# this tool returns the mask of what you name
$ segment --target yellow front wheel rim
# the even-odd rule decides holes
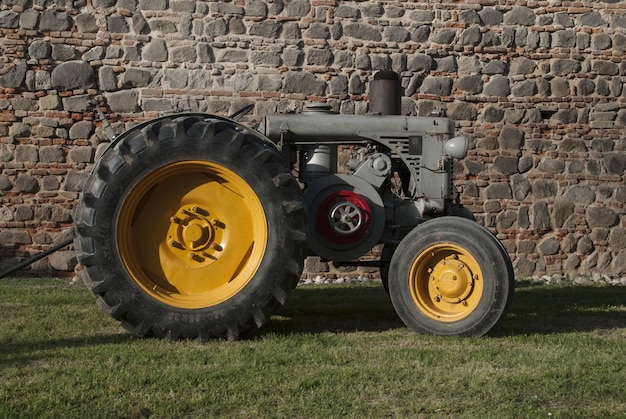
[[[411,266],[409,277],[409,288],[412,299],[420,311],[428,317],[443,322],[459,321],[469,316],[477,307],[483,294],[483,283],[482,272],[476,259],[463,248],[457,245],[445,243],[430,246],[415,259]]]
[[[170,164],[154,170],[138,182],[124,199],[120,209],[116,228],[118,251],[123,264],[132,280],[150,296],[168,305],[186,309],[204,308],[218,304],[234,296],[252,279],[263,259],[268,235],[267,221],[263,207],[256,193],[247,182],[233,171],[219,164],[202,161],[185,161]]]

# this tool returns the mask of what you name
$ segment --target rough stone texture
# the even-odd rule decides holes
[[[466,161],[454,166],[461,201],[475,213],[477,220],[504,238],[518,276],[561,273],[622,275],[626,270],[626,140],[626,97],[622,83],[626,72],[626,14],[616,1],[542,2],[479,1],[475,2],[315,1],[306,0],[198,2],[187,0],[105,0],[52,2],[25,1],[0,3],[0,37],[3,41],[0,64],[0,243],[0,261],[43,249],[58,231],[71,229],[71,216],[80,188],[107,140],[92,107],[95,100],[110,116],[115,132],[174,108],[228,114],[244,103],[256,104],[248,121],[258,121],[265,113],[298,111],[305,101],[326,101],[343,113],[367,113],[368,83],[379,69],[399,72],[406,97],[402,101],[403,114],[426,115],[437,108],[456,120],[456,130],[474,139]],[[71,272],[75,262],[70,252],[38,264],[37,273]],[[324,275],[336,275],[335,269],[318,260],[307,264],[307,270]]]
[[[52,71],[52,87],[59,90],[85,89],[95,87],[95,74],[93,68],[88,63],[80,61],[73,61],[60,64]]]

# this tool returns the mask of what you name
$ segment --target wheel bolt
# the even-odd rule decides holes
[[[172,239],[171,238],[168,242],[168,244],[171,248],[172,247],[180,249],[184,249],[184,246],[181,244]]]
[[[192,211],[202,216],[208,216],[209,214],[209,212],[203,208],[194,205],[191,209]]]
[[[223,249],[223,247],[216,243],[215,242],[212,246],[216,251],[221,252]]]
[[[180,224],[181,220],[177,217],[176,216],[172,216],[170,219],[171,222],[176,224]]]

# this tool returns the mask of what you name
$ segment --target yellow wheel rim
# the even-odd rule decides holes
[[[470,315],[477,307],[483,294],[483,283],[482,272],[476,260],[463,248],[453,244],[446,244],[430,246],[416,258],[411,267],[409,275],[409,289],[413,300],[420,311],[428,317],[443,322],[451,322],[463,319]]]
[[[150,173],[132,188],[121,207],[116,228],[119,255],[132,280],[150,296],[168,305],[188,309],[208,307],[232,298],[252,279],[262,260],[265,250],[268,232],[266,216],[259,198],[246,181],[232,171],[218,164],[201,161],[185,161],[167,165]]]

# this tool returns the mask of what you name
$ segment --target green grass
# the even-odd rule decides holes
[[[82,285],[59,280],[1,280],[0,285],[0,417],[67,418],[106,417],[192,417],[299,418],[388,417],[572,417],[626,417],[626,287],[574,286],[519,286],[511,312],[492,336],[480,338],[447,338],[416,335],[406,329],[397,318],[381,285],[307,286],[296,289],[287,305],[257,337],[237,342],[214,341],[204,344],[191,341],[172,342],[131,337],[97,308],[92,297]]]

